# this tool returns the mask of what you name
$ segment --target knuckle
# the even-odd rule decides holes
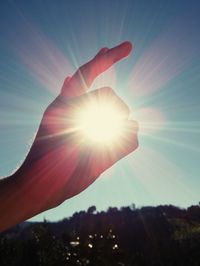
[[[87,76],[87,74],[88,76],[91,70],[91,61],[79,67],[77,71],[77,75],[81,80]]]
[[[68,83],[71,78],[71,76],[70,78],[69,76],[65,78],[64,83],[64,84]]]
[[[107,87],[102,87],[100,90],[105,93],[111,94],[115,94],[113,89],[111,87],[105,86]]]
[[[101,100],[106,100],[106,101],[111,99],[113,98],[115,94],[112,88],[108,87],[101,87],[103,88],[99,88],[97,91],[98,98]]]

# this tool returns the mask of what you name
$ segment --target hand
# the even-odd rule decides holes
[[[132,47],[129,42],[126,42],[112,49],[104,48],[90,61],[78,69],[78,71],[70,78],[66,78],[60,94],[50,105],[46,110],[34,142],[26,159],[23,164],[17,172],[19,179],[23,176],[24,188],[24,193],[28,192],[30,199],[38,210],[35,212],[40,212],[48,209],[57,206],[65,200],[81,192],[97,179],[98,176],[120,159],[136,149],[138,145],[137,136],[137,123],[133,121],[128,120],[129,113],[129,109],[123,101],[116,95],[112,89],[105,87],[86,94],[86,91],[97,76],[106,70],[116,62],[125,57],[131,52]],[[94,145],[88,145],[81,142],[79,134],[74,128],[74,122],[73,115],[74,111],[93,99],[100,99],[105,96],[119,106],[124,117],[124,126],[125,136],[119,141],[120,145],[115,145],[112,149],[108,146],[94,147]]]

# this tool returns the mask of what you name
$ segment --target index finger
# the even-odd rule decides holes
[[[82,94],[86,92],[91,85],[95,78],[102,73],[112,66],[115,63],[123,58],[127,57],[130,53],[132,49],[132,45],[130,42],[126,41],[115,47],[110,49],[106,48],[101,49],[97,55],[90,61],[85,64],[78,69],[72,77],[65,82],[62,89],[61,94],[68,97],[74,97]]]

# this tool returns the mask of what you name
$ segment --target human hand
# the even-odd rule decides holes
[[[37,213],[57,206],[67,199],[74,196],[82,191],[95,181],[100,174],[110,167],[116,162],[136,149],[138,145],[137,136],[137,123],[133,121],[128,120],[129,113],[129,109],[125,103],[119,98],[111,88],[106,87],[87,93],[85,92],[91,85],[95,78],[110,67],[116,62],[129,55],[131,51],[132,47],[129,41],[111,49],[105,48],[101,49],[97,55],[90,61],[78,69],[76,73],[71,77],[66,78],[60,94],[47,108],[42,119],[37,135],[28,155],[24,162],[18,171],[18,176],[23,176],[23,182],[27,183],[25,191],[29,191],[29,196],[34,203],[38,208]],[[98,101],[105,97],[116,104],[123,115],[124,127],[124,133],[116,145],[111,147],[108,145],[92,145],[82,141],[80,133],[74,124],[74,111],[80,108],[95,99]]]

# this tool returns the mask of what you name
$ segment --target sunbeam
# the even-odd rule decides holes
[[[167,30],[158,36],[146,50],[136,63],[131,73],[129,82],[130,90],[133,90],[135,96],[148,96],[153,93],[160,89],[179,74],[187,67],[189,66],[191,62],[199,52],[199,41],[198,28],[195,20],[185,20],[184,22],[177,17],[177,20],[170,25]],[[186,17],[189,15],[185,13]],[[181,29],[184,28],[184,31]]]

